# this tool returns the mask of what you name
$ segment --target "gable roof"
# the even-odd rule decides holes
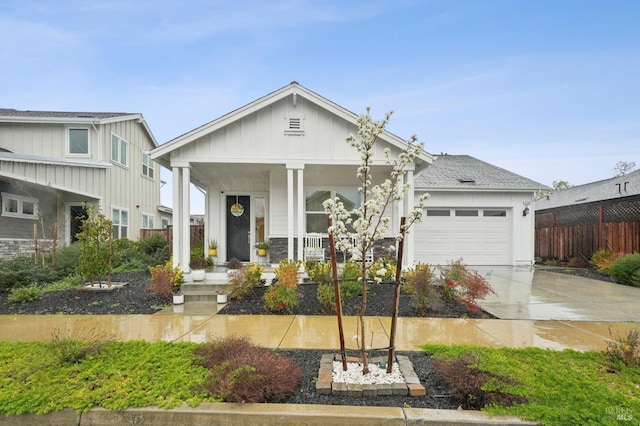
[[[577,205],[626,197],[640,195],[640,169],[626,175],[607,179],[573,187],[553,193],[540,200],[536,201],[536,209],[537,211],[565,206]]]
[[[549,188],[544,185],[509,171],[467,155],[451,155],[445,154],[435,158],[432,164],[415,177],[414,186],[418,189],[424,189],[431,190],[436,189],[459,190],[477,189],[498,190],[516,190],[535,191]]]
[[[287,85],[256,100],[199,127],[175,138],[155,149],[151,155],[154,160],[161,162],[166,161],[162,157],[206,135],[226,126],[291,95],[295,97],[300,96],[339,117],[356,126],[358,115],[325,98],[294,81]],[[385,131],[380,137],[384,141],[401,149],[405,148],[406,144],[405,140],[389,132]],[[431,163],[433,157],[424,151],[419,158],[422,162]]]
[[[42,111],[20,110],[5,108],[0,108],[0,122],[46,123],[68,123],[79,124],[84,123],[88,124],[93,123],[104,124],[123,121],[136,120],[143,126],[155,147],[159,145],[141,113],[104,112],[78,112],[56,111]]]

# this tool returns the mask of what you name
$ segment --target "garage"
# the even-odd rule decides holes
[[[471,265],[505,265],[512,264],[512,227],[511,222],[512,214],[511,209],[501,208],[442,208],[428,207],[426,211],[422,222],[416,225],[415,231],[415,261],[433,264],[443,264],[462,257],[464,263]]]

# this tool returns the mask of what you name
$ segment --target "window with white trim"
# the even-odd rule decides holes
[[[127,166],[127,161],[128,143],[124,140],[112,133],[111,138],[111,161],[124,166]]]
[[[67,128],[68,140],[68,154],[73,155],[90,155],[90,145],[89,128]]]
[[[166,229],[169,225],[169,220],[166,218],[162,218],[161,221],[161,227],[162,229]]]
[[[142,171],[143,175],[151,179],[154,179],[155,173],[155,162],[153,161],[148,153],[143,152],[142,155]]]
[[[128,237],[128,210],[113,208],[112,211],[113,233],[113,238],[124,238]]]
[[[1,192],[2,200],[2,216],[27,219],[38,219],[38,201],[33,198],[9,193]]]
[[[142,213],[142,223],[141,227],[144,229],[154,229],[154,216],[152,215]]]
[[[334,198],[339,197],[347,211],[352,211],[359,207],[361,203],[361,193],[355,188],[351,189],[346,189],[330,190],[326,189],[310,190],[305,190],[306,232],[317,232],[327,234],[327,215],[324,210],[323,202],[329,198]],[[356,219],[354,214],[353,219]]]

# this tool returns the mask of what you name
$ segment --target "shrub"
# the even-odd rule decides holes
[[[20,257],[12,259],[0,261],[0,290],[8,290],[12,288],[25,287],[37,283],[46,283],[53,282],[60,278],[60,274],[49,266],[43,266],[34,264],[33,257]]]
[[[293,260],[282,260],[277,268],[275,268],[275,275],[278,285],[281,285],[295,289],[297,285],[298,279],[297,275],[298,271],[299,263]]]
[[[463,264],[461,259],[458,260],[451,262],[446,266],[442,267],[441,274],[441,286],[445,297],[453,297],[466,306],[469,312],[476,312],[481,310],[476,301],[483,299],[490,294],[496,294],[488,281],[476,271],[469,270],[466,265]]]
[[[627,285],[634,285],[634,275],[640,268],[640,253],[635,253],[629,255],[623,256],[616,259],[608,268],[608,272],[616,282]]]
[[[243,269],[239,269],[235,270],[229,270],[229,285],[230,283],[229,299],[238,301],[244,299],[244,297],[252,291],[253,285],[249,281],[245,279],[245,275]]]
[[[604,249],[600,249],[593,253],[589,262],[591,266],[601,272],[606,270],[613,262],[617,257],[613,252]]]
[[[550,259],[546,259],[543,263],[547,266],[559,266],[560,264],[560,263],[557,259],[549,258]]]
[[[320,284],[332,283],[332,273],[331,264],[328,262],[306,261],[305,264],[305,269],[309,277],[310,281]]]
[[[70,275],[75,274],[79,261],[80,255],[80,245],[75,243],[69,246],[58,249],[56,255],[56,265],[55,269],[59,279]]]
[[[294,392],[298,385],[301,375],[300,367],[293,363],[290,359],[266,349],[254,346],[244,337],[227,337],[196,349],[195,354],[201,358],[201,365],[212,371],[205,385],[208,392],[214,396],[228,402],[253,403],[278,402]]]
[[[440,295],[437,290],[437,287],[434,283],[434,278],[432,268],[427,264],[418,264],[414,271],[405,275],[405,283],[403,286],[405,292],[411,296],[411,302],[412,306],[419,310],[424,315],[429,308],[435,306],[441,302]]]
[[[568,262],[568,266],[574,268],[587,268],[589,264],[587,260],[582,257],[571,257]]]
[[[324,311],[329,312],[336,312],[335,293],[333,284],[319,284],[316,292],[316,296]],[[362,285],[357,281],[346,281],[340,283],[340,293],[342,298],[348,297],[361,296],[362,294]]]
[[[633,329],[628,332],[627,336],[623,337],[614,337],[610,328],[609,331],[611,338],[608,342],[604,354],[611,363],[614,370],[621,363],[628,367],[640,367],[640,329]]]
[[[24,287],[15,288],[11,290],[7,300],[11,303],[23,303],[30,302],[42,299],[44,295],[44,291],[37,284],[34,284]]]
[[[297,288],[279,282],[269,287],[264,296],[264,302],[266,309],[273,313],[286,313],[291,314],[298,305],[298,301],[296,289]]]
[[[484,390],[486,385],[491,382],[498,382],[512,385],[516,382],[507,376],[493,374],[479,370],[472,367],[478,364],[478,360],[476,355],[472,353],[466,353],[460,357],[452,360],[448,360],[440,359],[434,360],[434,365],[444,380],[450,386],[452,394],[457,398],[465,401],[466,409],[478,410],[489,404],[498,404],[502,406],[506,406],[516,404],[522,404],[527,402],[525,397],[494,391]]]
[[[180,291],[181,286],[184,282],[184,276],[180,266],[172,267],[172,260],[170,259],[165,264],[152,267],[149,268],[152,282],[147,289],[157,294],[166,302],[171,301],[172,295],[176,292]]]
[[[197,240],[199,241],[195,241],[191,244],[190,251],[190,259],[196,259],[201,258],[202,260],[205,256],[204,252],[205,248],[205,241],[203,240]]]
[[[93,329],[88,331],[82,326],[77,330],[72,332],[69,328],[65,331],[55,328],[53,328],[51,346],[59,362],[77,364],[88,356],[96,353],[103,349],[106,344],[113,340],[113,336],[109,336],[97,332]]]
[[[345,281],[350,280],[358,280],[362,277],[361,271],[361,267],[362,267],[360,262],[356,262],[350,259],[344,263],[341,274],[340,278]]]
[[[46,292],[59,291],[68,289],[72,288],[81,287],[84,283],[84,278],[77,274],[71,274],[58,281],[46,285],[43,290]]]
[[[242,267],[244,279],[248,285],[255,286],[261,284],[262,276],[263,270],[264,272],[264,267],[260,266],[256,263],[246,266],[243,269]]]

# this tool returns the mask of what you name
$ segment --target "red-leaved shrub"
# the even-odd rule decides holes
[[[277,402],[294,392],[298,385],[301,375],[300,367],[293,363],[290,359],[264,348],[255,346],[245,337],[227,337],[202,346],[196,350],[195,354],[201,358],[202,365],[212,372],[205,385],[206,389],[214,396],[228,402],[254,403]]]

